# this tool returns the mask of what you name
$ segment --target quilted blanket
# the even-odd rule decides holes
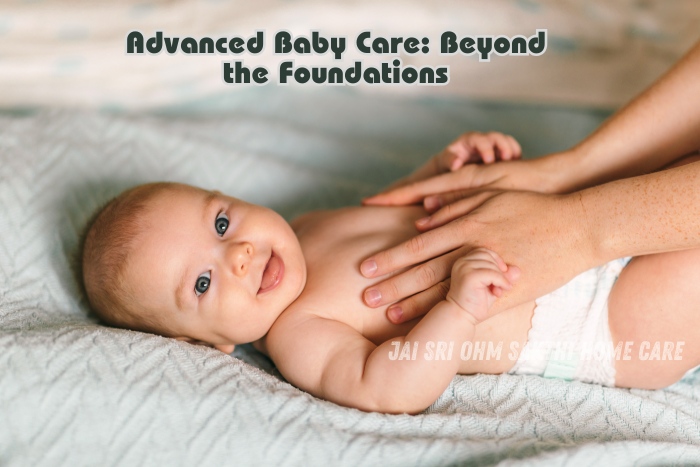
[[[409,170],[462,130],[494,128],[514,134],[523,144],[526,154],[534,155],[570,145],[593,129],[606,114],[557,108],[479,104],[475,102],[421,101],[361,98],[345,90],[326,90],[310,96],[302,91],[268,92],[230,98],[221,112],[198,115],[196,107],[156,115],[134,116],[72,111],[7,112],[0,115],[0,463],[10,465],[530,465],[585,465],[594,464],[683,465],[700,463],[700,380],[693,375],[663,391],[627,390],[527,376],[458,376],[428,410],[417,416],[365,413],[319,400],[283,381],[269,360],[249,348],[238,349],[232,357],[210,349],[152,335],[100,326],[89,314],[75,274],[78,239],[88,217],[101,204],[128,186],[152,180],[181,181],[219,190],[276,208],[288,218],[305,211],[351,204]]]

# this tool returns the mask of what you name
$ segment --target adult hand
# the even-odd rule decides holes
[[[518,284],[495,302],[494,313],[549,293],[580,273],[600,263],[590,237],[584,209],[579,199],[579,193],[568,195],[552,195],[527,192],[506,192],[490,191],[465,199],[450,210],[435,215],[436,219],[429,226],[434,228],[399,245],[368,258],[361,264],[361,272],[366,277],[379,277],[408,266],[418,265],[366,289],[363,297],[368,306],[377,307],[395,302],[388,310],[389,319],[395,322],[404,322],[422,314],[445,296],[450,285],[445,282],[455,260],[475,248],[482,247],[498,253],[505,263],[517,266],[521,272]]]
[[[522,152],[519,143],[511,136],[496,132],[481,133],[477,132],[468,132],[461,135],[440,152],[431,158],[422,166],[409,175],[397,181],[388,187],[387,191],[445,173],[455,171],[467,164],[481,163],[488,164],[498,161],[508,161],[520,158]]]
[[[472,164],[466,165],[453,172],[444,173],[430,178],[413,180],[400,186],[393,186],[381,193],[365,199],[362,204],[371,205],[404,205],[422,202],[428,211],[432,212],[457,200],[474,195],[479,190],[518,190],[548,193],[566,192],[574,182],[575,164],[576,156],[572,153],[556,153],[533,160],[518,160],[480,165]]]

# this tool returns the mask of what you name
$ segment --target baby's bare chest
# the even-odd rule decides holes
[[[371,255],[400,243],[417,234],[413,222],[425,214],[420,208],[392,208],[378,211],[373,208],[355,208],[336,213],[331,211],[326,218],[317,219],[303,231],[299,238],[307,263],[307,283],[301,295],[285,313],[311,314],[347,324],[377,345],[398,336],[406,336],[421,318],[398,325],[391,323],[386,317],[386,307],[370,308],[362,301],[362,294],[367,287],[383,279],[366,279],[359,272],[360,263]],[[507,350],[509,341],[525,342],[530,325],[531,310],[515,309],[501,314],[478,326],[475,338],[488,347],[488,341]],[[513,362],[501,361],[479,361],[467,358],[460,367],[460,373],[473,373],[478,372],[497,373],[508,371]],[[420,355],[426,355],[432,350],[437,357],[440,342],[430,343],[415,343]],[[452,358],[462,358],[462,343],[443,343],[452,348]]]
[[[309,313],[343,322],[352,327],[374,343],[380,343],[391,337],[405,334],[416,323],[408,323],[398,326],[386,320],[386,307],[373,309],[366,306],[362,299],[363,291],[379,279],[365,279],[360,273],[359,265],[368,256],[398,244],[417,234],[413,222],[425,214],[421,208],[383,208],[365,207],[344,209],[321,214],[319,218],[312,219],[308,226],[302,226],[299,230],[299,239],[307,264],[307,283],[302,294],[288,311]]]

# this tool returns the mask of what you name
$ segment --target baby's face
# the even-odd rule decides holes
[[[157,195],[144,214],[144,229],[138,237],[127,267],[126,280],[135,293],[137,304],[167,320],[169,327],[185,337],[213,344],[235,344],[251,342],[264,336],[277,318],[302,292],[306,278],[305,260],[295,234],[285,220],[274,211],[214,192],[183,186]]]

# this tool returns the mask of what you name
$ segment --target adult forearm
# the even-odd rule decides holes
[[[569,151],[552,155],[548,162],[562,174],[567,174],[562,181],[564,191],[571,191],[622,178],[649,173],[684,155],[700,149],[700,110],[696,96],[700,96],[700,43],[698,43],[672,68],[648,89],[611,117],[591,135]]]
[[[570,195],[579,197],[588,228],[588,233],[599,264],[624,256],[634,256],[700,247],[700,161],[688,165],[651,174],[618,181],[595,187]]]

